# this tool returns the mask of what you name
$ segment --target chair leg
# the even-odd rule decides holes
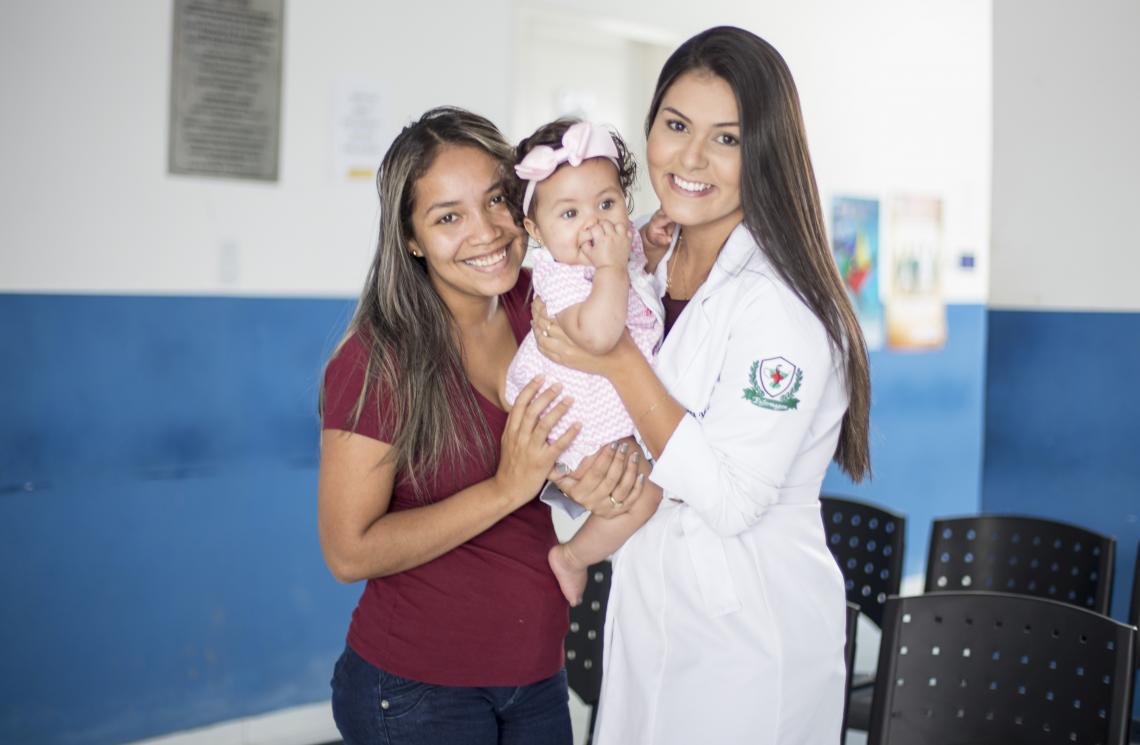
[[[590,717],[587,735],[585,741],[585,745],[592,745],[592,738],[594,730],[597,712],[597,703],[590,707]]]

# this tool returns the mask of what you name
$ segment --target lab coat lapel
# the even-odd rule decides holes
[[[655,367],[658,376],[672,394],[682,405],[691,410],[694,405],[693,393],[681,385],[701,348],[707,341],[707,321],[703,313],[697,312],[694,303],[700,305],[695,295],[689,306],[683,311],[659,350]],[[680,231],[679,225],[674,233],[671,245],[655,270],[656,283],[664,292],[667,284],[668,266],[673,257],[679,239]]]
[[[714,334],[715,298],[731,286],[731,281],[752,261],[760,254],[748,229],[741,223],[731,233],[705,281],[696,292],[663,344],[659,354],[657,371],[660,378],[686,408],[693,411],[703,408],[701,385],[715,383],[714,376],[703,370],[704,365],[719,364],[719,357],[706,353]],[[668,261],[672,258],[679,232],[674,235],[673,244],[656,268],[655,273],[659,280],[659,286],[664,287]]]
[[[705,281],[699,289],[694,299],[699,298],[703,307],[750,263],[758,261],[762,258],[756,243],[746,226],[741,222],[730,234]]]

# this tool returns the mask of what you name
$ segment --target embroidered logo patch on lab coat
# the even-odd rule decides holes
[[[772,357],[753,362],[749,374],[750,387],[744,389],[744,398],[760,408],[783,411],[796,409],[800,400],[795,397],[802,383],[803,373],[795,364],[782,357]]]

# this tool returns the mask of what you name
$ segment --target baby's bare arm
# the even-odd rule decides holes
[[[559,314],[559,323],[576,344],[593,354],[605,354],[616,345],[624,330],[627,312],[630,283],[628,272],[628,265],[631,248],[632,228],[627,224],[618,225],[608,220],[602,220],[582,230],[579,236],[579,247],[596,269],[590,296],[580,304],[566,309]]]
[[[607,266],[596,269],[591,291],[586,300],[581,303],[570,306],[558,314],[559,324],[574,343],[594,354],[604,354],[615,346],[624,331],[628,307],[629,277],[625,267]]]

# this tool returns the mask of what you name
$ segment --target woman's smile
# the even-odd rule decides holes
[[[501,269],[507,265],[507,259],[509,252],[509,245],[496,251],[463,260],[462,263],[481,272],[488,273],[492,273]]]
[[[686,196],[695,196],[699,197],[708,195],[714,188],[712,184],[698,181],[691,181],[684,179],[676,174],[670,174],[669,179],[669,183],[674,190]]]

